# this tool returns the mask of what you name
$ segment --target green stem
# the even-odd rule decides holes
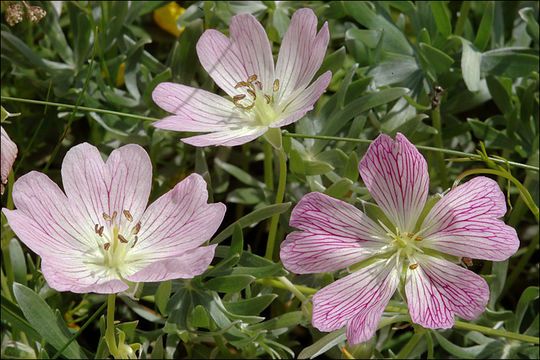
[[[454,30],[454,35],[459,36],[462,34],[467,18],[471,3],[470,1],[463,1],[459,12],[459,16]]]
[[[103,303],[101,307],[87,320],[84,324],[69,340],[62,348],[58,350],[56,354],[51,358],[54,359],[58,358],[61,354],[85,329],[100,313],[104,310],[107,303]]]
[[[107,322],[106,335],[105,335],[107,346],[108,344],[110,354],[117,358],[118,358],[118,348],[116,344],[114,323],[115,301],[116,294],[109,294],[107,304]]]
[[[452,187],[453,188],[465,177],[472,174],[491,174],[503,177],[511,181],[519,190],[520,194],[527,205],[536,218],[537,222],[539,221],[539,210],[527,189],[520,183],[517,179],[507,172],[504,172],[500,170],[483,168],[479,169],[472,169],[464,172],[457,177]]]
[[[396,356],[397,359],[406,359],[414,348],[418,342],[422,337],[424,335],[425,331],[423,328],[419,327],[415,327],[415,332],[411,339],[408,342],[401,350]]]
[[[439,148],[443,148],[442,129],[440,111],[438,106],[432,110],[432,115],[433,125],[437,131],[437,133],[434,138],[435,145]],[[437,162],[439,169],[439,177],[442,189],[448,189],[449,185],[446,166],[443,154],[437,151],[436,156]]]
[[[286,285],[282,282],[281,281],[274,278],[264,278],[262,279],[257,279],[253,282],[273,287],[287,290],[291,290],[288,285]],[[300,285],[291,284],[302,293],[307,295],[311,295],[315,294],[318,290],[316,289]]]
[[[302,302],[306,301],[307,299],[305,295],[291,282],[285,277],[281,276],[277,278],[281,281],[289,291],[290,291]]]
[[[263,141],[264,159],[264,171],[265,183],[268,190],[272,191],[274,190],[273,171],[273,160],[272,145],[267,141]]]
[[[276,196],[275,204],[279,204],[283,202],[285,190],[287,171],[287,162],[285,154],[282,148],[278,150],[279,162],[279,175],[278,186]],[[265,257],[272,261],[279,219],[280,214],[275,214],[271,219],[267,245]]]

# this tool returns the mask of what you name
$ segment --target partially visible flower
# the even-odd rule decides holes
[[[9,25],[9,26],[13,26],[17,24],[18,23],[22,22],[24,13],[22,4],[20,3],[10,3],[6,9],[5,13],[5,17],[6,21]]]
[[[290,225],[303,230],[291,232],[281,246],[281,258],[285,267],[296,273],[314,273],[334,271],[357,264],[371,257],[368,262],[356,266],[361,268],[314,294],[312,325],[322,331],[334,331],[346,325],[349,345],[366,341],[374,335],[385,307],[399,285],[401,276],[405,277],[405,292],[412,321],[426,328],[451,328],[454,323],[454,314],[468,320],[476,319],[484,310],[489,298],[489,287],[483,278],[449,260],[452,256],[501,261],[515,253],[519,245],[516,231],[499,219],[506,213],[505,197],[496,182],[486,177],[477,177],[451,190],[434,205],[422,221],[420,217],[428,196],[429,180],[426,161],[418,151],[403,135],[398,133],[395,140],[386,135],[380,135],[371,145],[359,165],[360,175],[375,200],[393,226],[382,220],[377,223],[352,205],[320,193],[313,192],[304,196],[291,213]]]
[[[156,23],[159,27],[177,37],[183,32],[184,28],[179,29],[176,21],[186,10],[174,1],[173,1],[153,11],[153,18]]]
[[[5,185],[7,182],[8,176],[10,172],[17,155],[18,151],[16,144],[12,141],[4,129],[0,126],[1,134],[1,142],[0,146],[1,150],[1,161],[0,165],[1,175],[0,194],[4,195],[3,194],[5,190]]]
[[[329,40],[329,34],[327,22],[317,34],[317,18],[312,10],[306,8],[297,10],[283,39],[275,69],[270,43],[263,27],[252,14],[241,14],[233,17],[230,24],[230,38],[215,29],[206,30],[197,43],[197,54],[202,65],[219,87],[225,91],[230,99],[199,89],[179,84],[164,82],[155,87],[152,95],[154,102],[163,109],[174,114],[153,124],[157,128],[179,131],[211,132],[207,134],[181,139],[186,143],[197,146],[220,145],[234,146],[246,143],[264,134],[277,147],[281,146],[279,128],[297,121],[313,108],[314,103],[326,89],[331,79],[331,72],[327,71],[310,85],[311,80],[321,66]]]
[[[33,171],[19,178],[14,184],[13,195],[16,210],[3,209],[11,228],[24,243],[42,258],[42,272],[49,285],[58,291],[113,293],[124,291],[130,287],[127,282],[152,282],[180,278],[191,278],[205,271],[213,258],[216,245],[200,246],[215,233],[222,220],[226,209],[223,203],[207,204],[206,183],[200,175],[192,174],[146,208],[152,183],[152,167],[147,152],[138,145],[132,144],[121,147],[113,151],[105,164],[96,146],[83,143],[70,149],[64,159],[61,172],[65,193],[44,174]]]

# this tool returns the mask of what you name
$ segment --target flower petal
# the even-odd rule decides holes
[[[472,258],[499,261],[505,260],[516,252],[519,246],[519,241],[516,230],[497,218],[504,216],[506,209],[505,196],[495,181],[486,177],[477,177],[455,188],[437,202],[426,217],[422,225],[424,239],[421,244],[426,247],[457,256],[464,256]]]
[[[241,61],[245,68],[248,76],[257,75],[263,86],[263,93],[270,94],[272,93],[274,78],[274,63],[270,43],[267,34],[262,26],[252,14],[240,14],[232,17],[230,25],[230,32],[231,40],[236,46],[241,57]],[[244,81],[248,79],[240,79],[237,81]]]
[[[56,257],[42,257],[42,272],[50,287],[58,291],[70,291],[76,293],[87,293],[91,292],[98,293],[116,293],[127,290],[129,286],[124,282],[117,278],[111,277],[104,277],[102,272],[96,273],[89,268],[84,266],[81,259],[73,256],[73,254],[66,254],[66,256],[60,258]]]
[[[180,255],[191,249],[195,248],[211,238],[222,222],[226,209],[225,205],[221,203],[207,204],[208,195],[204,179],[199,174],[192,174],[180,182],[170,191],[163,195],[149,206],[141,220],[141,227],[138,236],[139,240],[135,247],[128,254],[135,257],[142,254],[147,254],[150,250],[154,255],[154,260]]]
[[[79,212],[70,205],[68,199],[56,184],[45,175],[35,171],[33,171],[20,177],[15,183],[13,189],[13,199],[17,210],[2,209],[10,226],[20,239],[33,251],[41,256],[55,255],[59,256],[69,252],[79,253],[95,245],[93,241],[94,229],[87,219],[80,216]]]
[[[454,314],[471,321],[476,318],[484,311],[489,299],[489,287],[483,278],[474,273],[448,261],[425,255],[416,254],[414,259],[418,262],[419,266],[412,270],[408,268],[405,290],[412,321],[426,328],[451,328],[454,323]]]
[[[361,177],[375,200],[388,217],[390,221],[402,231],[411,233],[414,229],[418,218],[425,204],[428,193],[429,183],[429,176],[425,159],[403,134],[397,133],[395,140],[384,134],[379,135],[369,147],[365,155],[359,163],[359,169]]]
[[[1,137],[0,141],[1,151],[0,174],[1,172],[1,194],[5,193],[4,192],[4,184],[6,184],[8,176],[11,171],[12,166],[16,158],[18,150],[16,145],[9,137],[5,130],[0,126]]]
[[[322,331],[330,331],[337,330],[347,323],[347,336],[350,346],[371,339],[375,332],[383,311],[399,284],[399,273],[394,268],[394,262],[388,263],[383,260],[372,264],[351,274],[335,282],[316,293],[313,298],[313,311],[312,322],[313,326]]]
[[[153,282],[181,278],[192,278],[203,273],[208,267],[213,259],[215,250],[217,244],[213,245],[195,248],[187,251],[181,255],[154,262],[136,273],[127,277],[126,280],[137,282]]]
[[[284,110],[284,115],[283,113],[284,120],[270,125],[270,127],[281,127],[292,123],[303,117],[307,112],[313,109],[314,104],[324,92],[330,83],[332,76],[332,72],[328,71],[323,74],[306,89],[302,92],[293,100],[287,106]]]
[[[288,29],[283,39],[279,53],[276,68],[276,77],[280,83],[277,95],[278,102],[282,105],[291,97],[295,97],[297,92],[305,89],[321,65],[326,51],[329,39],[328,23],[324,24],[317,35],[317,18],[312,9],[304,8],[296,11],[293,15]]]
[[[202,34],[197,43],[196,48],[199,60],[204,69],[207,71],[217,85],[232,97],[239,92],[234,87],[238,82],[247,80],[249,76],[242,60],[242,55],[234,43],[225,35],[218,31],[213,29],[209,29]]]
[[[315,191],[304,196],[292,211],[290,225],[304,230],[290,233],[281,245],[280,257],[286,269],[296,273],[315,273],[339,270],[359,262],[373,255],[376,250],[387,244],[384,231],[363,213],[352,205],[324,194]]]
[[[219,131],[207,134],[180,139],[185,143],[195,146],[208,146],[213,145],[234,146],[244,144],[262,135],[267,131],[267,127],[247,127],[237,130]]]
[[[152,94],[154,102],[163,109],[169,112],[178,115],[168,117],[152,124],[153,126],[164,129],[178,131],[193,131],[202,132],[223,130],[227,130],[231,128],[243,126],[246,121],[246,117],[240,112],[234,110],[238,110],[232,102],[222,97],[204,90],[178,84],[168,82],[164,82],[157,85]]]

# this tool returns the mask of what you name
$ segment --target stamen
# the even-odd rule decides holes
[[[104,246],[104,248],[106,251],[110,248],[111,244],[109,243],[105,243]]]
[[[95,224],[95,231],[97,235],[99,232],[99,225],[97,224]]]
[[[413,264],[409,266],[409,269],[413,270],[417,268],[418,266],[418,264]]]
[[[120,234],[118,234],[118,239],[119,239],[121,243],[127,243],[128,241]]]
[[[472,267],[473,266],[473,262],[471,258],[467,257],[462,257],[462,260],[468,267]]]
[[[279,79],[275,79],[273,85],[273,91],[275,92],[279,90]]]
[[[123,214],[124,214],[128,221],[132,222],[133,220],[133,218],[129,211],[130,210],[123,210]]]
[[[135,236],[135,239],[131,247],[132,248],[135,246],[138,240],[138,236]]]
[[[245,86],[249,86],[249,84],[247,82],[242,81],[238,82],[235,86],[235,88],[243,87]]]
[[[115,211],[114,210],[111,221],[114,222],[115,219],[117,215],[117,212]]]
[[[264,94],[265,99],[268,105],[269,103],[270,105],[271,100],[270,96],[266,94]]]
[[[249,76],[248,80],[246,81],[249,83],[251,83],[255,81],[256,79],[257,81],[258,76],[254,74],[254,75]]]
[[[103,216],[106,221],[112,221],[112,218],[110,216],[103,212]]]
[[[98,231],[99,232],[97,232],[100,237],[104,236],[103,235],[104,226],[101,226]]]
[[[131,230],[131,234],[136,235],[139,231],[141,227],[141,223],[139,222],[138,222],[135,227]]]
[[[246,91],[255,99],[256,99],[256,95],[254,91],[251,89],[247,89]]]
[[[262,83],[259,81],[255,81],[254,83],[260,88],[258,89],[262,91]]]
[[[407,236],[411,239],[413,239],[413,236],[415,241],[422,241],[423,239],[422,237],[416,236],[415,238],[414,235],[411,234],[407,234]]]
[[[233,97],[233,101],[238,101],[243,99],[247,96],[244,94],[238,94],[240,95],[236,95]]]

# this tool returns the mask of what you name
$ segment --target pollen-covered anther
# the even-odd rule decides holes
[[[102,213],[104,219],[107,221],[112,221],[112,219],[109,215],[104,212],[103,211],[103,215]]]
[[[138,222],[135,227],[132,228],[131,233],[132,235],[136,235],[140,230],[141,226],[141,224],[142,223]]]
[[[251,83],[255,81],[256,79],[257,81],[258,76],[254,74],[254,75],[249,76],[248,80],[246,81],[249,83]]]
[[[415,241],[422,241],[423,239],[422,237],[418,237],[418,236],[414,238]],[[407,236],[411,239],[413,239],[413,236],[412,234],[407,234]]]
[[[106,250],[106,251],[110,248],[111,244],[109,243],[105,243],[104,246],[104,250]]]
[[[117,212],[115,211],[114,210],[111,220],[113,223],[117,215]]]
[[[134,239],[134,241],[132,245],[131,246],[132,249],[136,244],[138,240],[138,236],[135,236]]]
[[[250,84],[244,81],[239,81],[241,82],[238,82],[235,86],[236,89],[242,87],[247,86],[251,85]]]
[[[123,210],[123,213],[128,221],[131,222],[133,221],[133,218],[129,211],[130,210]]]
[[[262,84],[261,82],[257,80],[257,81],[254,82],[254,84],[258,86],[259,90],[263,91],[262,90]]]
[[[247,92],[255,99],[256,99],[256,95],[255,91],[254,91],[251,89],[246,89]]]
[[[128,241],[120,234],[118,234],[118,238],[121,243],[127,243]]]
[[[243,99],[247,96],[244,94],[238,94],[240,95],[236,95],[233,97],[233,101],[238,101]]]
[[[279,79],[275,79],[273,85],[273,91],[275,92],[279,90]]]
[[[97,233],[101,238],[103,235],[104,226],[101,226],[97,232]]]
[[[95,229],[95,233],[98,234],[99,232],[99,225],[97,224],[95,224],[95,228],[93,229]]]
[[[269,103],[270,105],[271,100],[270,96],[266,94],[264,94],[264,97],[268,105]]]
[[[413,264],[409,266],[409,269],[412,270],[416,269],[418,266],[418,264]]]

